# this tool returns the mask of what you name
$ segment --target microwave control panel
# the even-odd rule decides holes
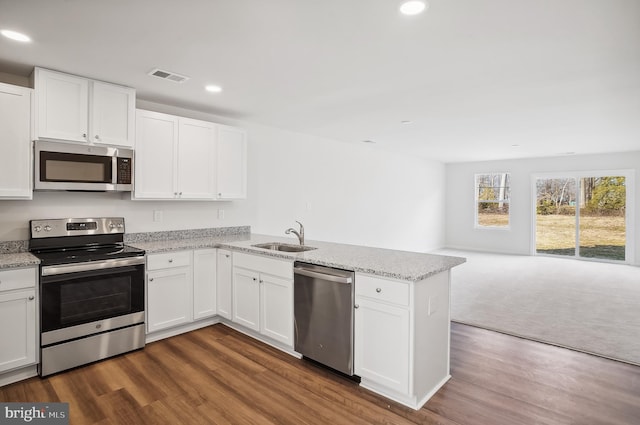
[[[117,184],[131,184],[132,178],[132,158],[118,157],[117,160]]]

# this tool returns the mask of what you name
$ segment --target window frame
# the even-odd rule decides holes
[[[511,199],[512,177],[510,172],[485,172],[483,173],[478,173],[474,174],[474,229],[481,230],[511,230]],[[508,180],[508,185],[504,186],[509,189],[509,195],[507,199],[499,199],[494,201],[480,200],[479,197],[480,190],[479,183],[479,177],[486,176],[494,176],[497,175],[506,175]],[[478,208],[480,202],[501,203],[505,203],[509,205],[507,219],[508,217],[508,224],[503,226],[493,225],[481,225],[479,222],[479,217]]]

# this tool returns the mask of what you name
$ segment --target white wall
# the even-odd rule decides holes
[[[258,221],[253,228],[259,233],[282,235],[285,229],[297,226],[293,220],[304,222],[307,238],[312,239],[424,252],[444,245],[444,164],[392,153],[366,144],[349,144],[292,133],[263,129],[259,143],[253,144],[250,166],[259,171],[256,189],[259,208]]]
[[[636,206],[635,218],[629,223],[636,241],[640,241],[640,214],[638,214],[638,202],[640,202],[640,151],[615,154],[568,156],[544,158],[447,164],[446,169],[446,246],[452,248],[527,255],[531,253],[533,209],[532,200],[532,175],[538,173],[570,171],[622,170],[635,170],[635,180],[632,185]],[[511,173],[511,221],[509,230],[487,229],[474,229],[474,174],[490,172],[506,172]],[[635,249],[635,263],[640,265],[640,251]]]
[[[386,152],[378,147],[325,140],[179,108],[138,100],[138,107],[168,113],[244,127],[249,130],[248,163],[248,199],[243,201],[211,202],[131,201],[127,194],[48,192],[35,192],[33,201],[0,201],[0,241],[28,239],[28,220],[60,217],[125,216],[127,232],[139,232],[244,225],[250,225],[255,233],[284,236],[284,230],[295,225],[294,219],[302,221],[306,225],[307,238],[419,251],[435,249],[444,246],[444,164]],[[163,222],[153,222],[155,210],[163,211]],[[225,210],[224,219],[217,219],[219,209]]]

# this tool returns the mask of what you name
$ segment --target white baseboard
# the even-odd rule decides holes
[[[199,329],[204,327],[219,323],[221,321],[219,316],[213,316],[215,317],[200,320],[186,324],[164,330],[157,331],[146,335],[146,343],[149,343],[174,336],[184,333]]]
[[[0,375],[0,387],[7,385],[30,378],[38,375],[37,369],[37,365],[32,365],[11,371]]]

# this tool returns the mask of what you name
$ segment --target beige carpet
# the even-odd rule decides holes
[[[452,269],[452,320],[459,322],[574,349],[634,364],[640,365],[640,267],[535,256],[503,255],[451,250],[441,250],[436,253],[467,257],[467,263]]]

